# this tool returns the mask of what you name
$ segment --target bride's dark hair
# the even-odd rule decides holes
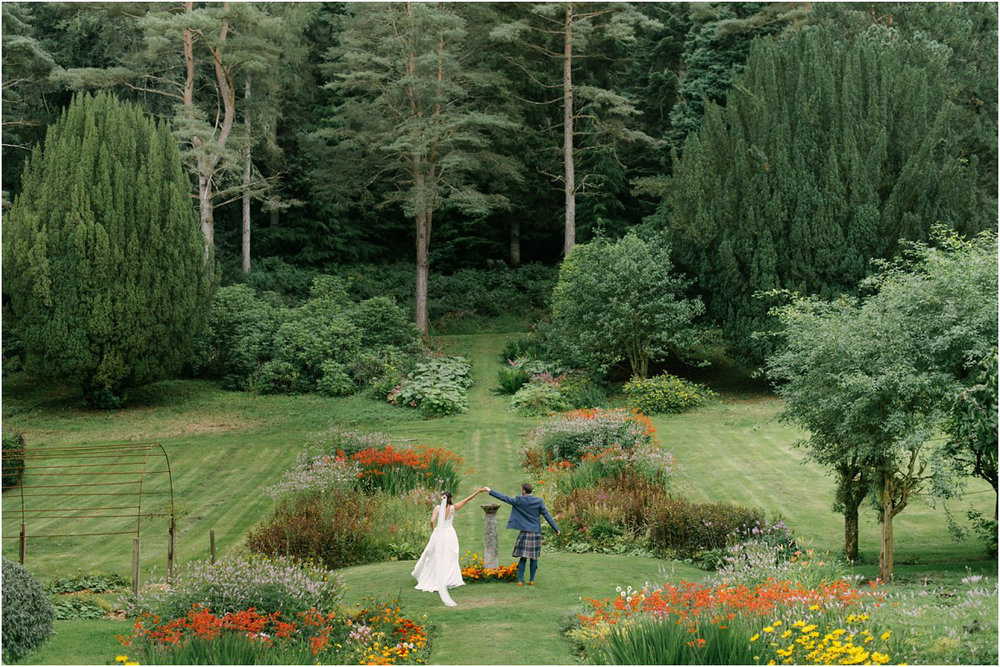
[[[450,492],[444,492],[444,495],[447,499],[447,505],[450,505],[449,506],[453,504],[452,495]]]

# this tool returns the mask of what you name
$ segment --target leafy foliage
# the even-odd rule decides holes
[[[718,396],[706,386],[690,382],[666,373],[648,379],[632,378],[624,386],[623,391],[630,405],[641,413],[650,415],[662,413],[680,413],[708,402]]]
[[[572,407],[554,383],[539,380],[525,383],[513,394],[509,404],[509,409],[525,416],[541,416],[566,410]]]
[[[53,617],[53,608],[39,581],[27,569],[16,563],[3,558],[2,563],[2,575],[3,581],[2,592],[4,612],[2,618],[2,646],[5,662],[20,660],[47,640],[52,633]]]
[[[4,222],[4,255],[5,293],[10,299],[10,311],[25,347],[26,367],[38,373],[80,383],[91,403],[110,408],[120,404],[127,388],[160,379],[179,370],[209,306],[213,285],[194,208],[190,200],[190,183],[182,168],[179,151],[167,124],[146,119],[139,108],[105,94],[77,96],[62,117],[48,131],[45,143],[35,148],[25,168],[21,190]]]
[[[129,586],[129,582],[120,575],[95,573],[91,574],[80,573],[79,575],[58,578],[52,582],[45,585],[47,591],[53,593],[70,593],[84,591],[95,593],[109,592],[121,589]]]
[[[561,267],[559,281],[552,293],[552,342],[554,355],[571,366],[595,372],[604,371],[619,361],[627,360],[634,377],[646,377],[650,362],[672,356],[686,358],[700,340],[692,322],[704,309],[699,298],[689,299],[683,295],[688,282],[673,271],[669,247],[657,240],[645,241],[634,235],[629,235],[616,243],[600,240],[576,247]]]
[[[430,359],[417,363],[412,371],[389,396],[389,401],[395,405],[402,405],[417,408],[426,416],[433,417],[466,412],[468,408],[468,389],[473,383],[471,376],[471,364],[463,357],[441,357]]]
[[[11,431],[4,431],[2,437],[3,460],[2,465],[2,483],[4,490],[15,487],[21,482],[25,469],[25,458],[24,454],[25,442],[22,433]]]

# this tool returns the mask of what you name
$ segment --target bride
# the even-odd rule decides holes
[[[459,560],[459,547],[457,535],[452,524],[455,513],[482,490],[476,492],[455,504],[452,504],[452,493],[445,492],[439,506],[434,509],[430,520],[432,531],[430,538],[411,575],[417,579],[416,590],[438,592],[445,606],[456,606],[447,589],[463,585]]]

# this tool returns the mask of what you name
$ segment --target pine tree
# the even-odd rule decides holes
[[[488,187],[491,174],[513,177],[511,163],[492,149],[492,134],[517,130],[517,125],[500,113],[489,112],[482,100],[494,77],[491,73],[466,67],[468,51],[478,46],[467,43],[465,21],[456,8],[443,3],[351,4],[338,45],[330,50],[329,87],[344,97],[326,120],[328,126],[312,135],[330,151],[313,175],[318,180],[326,180],[335,196],[347,199],[360,195],[379,199],[382,206],[397,206],[415,223],[416,255],[416,323],[425,337],[428,333],[427,296],[431,239],[436,212],[449,208],[477,217],[510,205],[506,197]]]
[[[925,39],[906,40],[885,26],[872,26],[847,40],[826,28],[806,27],[782,41],[762,40],[755,43],[746,69],[723,109],[710,104],[699,131],[689,136],[658,221],[669,228],[679,266],[696,278],[705,295],[708,313],[722,325],[732,353],[746,364],[759,365],[767,349],[765,340],[751,335],[767,328],[768,300],[754,297],[757,292],[780,288],[827,297],[853,292],[875,258],[891,257],[901,239],[926,240],[933,224],[942,223],[969,234],[996,223],[996,205],[982,206],[985,197],[976,188],[975,160],[965,158],[955,128],[962,115],[950,98],[948,51]]]
[[[48,130],[43,144],[35,148],[23,172],[22,191],[16,198],[4,224],[4,289],[17,330],[24,342],[27,370],[81,384],[90,403],[108,406],[120,404],[126,388],[159,379],[178,369],[186,356],[193,336],[202,324],[211,296],[213,277],[205,263],[196,210],[191,203],[191,185],[182,167],[179,150],[166,123],[153,123],[136,106],[122,104],[108,94],[78,96]]]

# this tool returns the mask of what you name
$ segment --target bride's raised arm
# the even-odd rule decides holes
[[[466,503],[472,499],[481,492],[481,489],[477,489],[475,492],[466,498],[454,504],[455,512],[456,512],[462,508]]]

